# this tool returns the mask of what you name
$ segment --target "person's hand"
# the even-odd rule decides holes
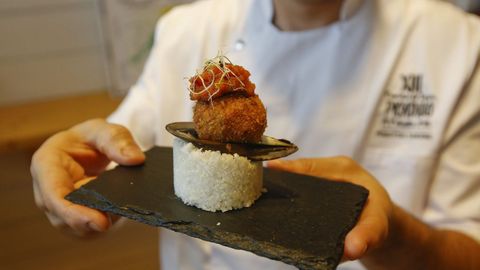
[[[144,162],[145,156],[136,144],[128,130],[121,126],[108,123],[100,119],[95,119],[79,124],[66,131],[58,133],[47,140],[35,153],[32,158],[31,169],[33,180],[34,195],[37,206],[45,212],[49,220],[55,227],[64,229],[80,236],[84,236],[107,230],[111,225],[111,220],[108,215],[102,212],[79,205],[74,204],[64,199],[66,195],[99,174],[112,161],[125,165],[136,165]]]
[[[344,260],[354,260],[359,259],[369,252],[384,244],[388,234],[394,206],[384,188],[378,183],[376,179],[354,161],[346,157],[334,157],[332,158],[300,159],[291,161],[281,160],[276,160],[266,163],[269,168],[282,170],[324,178],[332,180],[348,182],[362,186],[368,189],[370,193],[368,199],[361,215],[355,227],[346,235],[344,250]]]

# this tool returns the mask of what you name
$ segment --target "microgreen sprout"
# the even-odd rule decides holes
[[[220,87],[224,84],[234,87],[234,85],[229,82],[230,78],[235,78],[242,86],[232,89],[232,91],[245,90],[245,85],[242,81],[230,68],[233,65],[229,58],[227,58],[220,50],[217,55],[213,58],[206,61],[201,69],[196,71],[196,74],[192,78],[191,83],[188,89],[192,94],[196,95],[200,95],[207,92],[209,97],[208,100],[212,101],[213,97],[220,92]],[[205,79],[201,76],[207,72],[211,74],[211,79],[207,86]],[[199,79],[203,88],[201,91],[196,91],[196,83]],[[220,71],[220,77],[217,82],[216,74],[217,73],[213,71],[217,69]]]

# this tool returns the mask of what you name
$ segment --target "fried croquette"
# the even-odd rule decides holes
[[[225,142],[255,143],[260,141],[267,125],[266,114],[265,107],[257,95],[250,96],[246,96],[242,94],[235,93],[222,96],[209,101],[198,101],[194,107],[194,119],[195,128],[200,139],[204,139],[209,140]]]
[[[267,124],[265,108],[259,98],[255,93],[255,85],[249,80],[250,72],[242,67],[231,63],[229,59],[220,54],[216,57],[207,61],[199,72],[194,76],[189,79],[190,84],[189,88],[191,100],[197,101],[194,110],[194,120],[195,128],[200,139],[210,140],[224,142],[246,142],[255,143],[260,141]]]

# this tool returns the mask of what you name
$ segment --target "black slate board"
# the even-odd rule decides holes
[[[252,207],[223,213],[219,212],[214,213],[201,210],[184,204],[173,193],[173,165],[171,148],[155,147],[146,153],[147,158],[144,165],[131,167],[120,166],[104,173],[94,180],[66,196],[70,201],[119,215],[151,225],[163,227],[195,237],[234,248],[250,251],[258,255],[285,262],[296,266],[300,269],[335,269],[339,262],[343,253],[344,239],[347,233],[354,225],[368,196],[368,191],[362,187],[347,183],[334,182],[306,176],[267,169],[264,170],[264,185],[268,190]]]

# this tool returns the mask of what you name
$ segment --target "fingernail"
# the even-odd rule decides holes
[[[96,224],[92,222],[89,222],[88,225],[91,230],[98,232],[102,232],[103,230]]]
[[[364,245],[358,246],[353,248],[352,252],[352,256],[353,255],[351,259],[355,259],[354,260],[362,258],[365,254],[367,250],[367,246],[365,243]]]
[[[347,237],[345,244],[345,251],[347,255],[346,257],[350,260],[356,260],[362,258],[365,254],[368,248],[368,246],[366,243],[355,237],[351,237],[354,235],[348,234]]]
[[[143,154],[137,147],[129,146],[128,146],[121,150],[122,155],[128,157],[135,157]]]

